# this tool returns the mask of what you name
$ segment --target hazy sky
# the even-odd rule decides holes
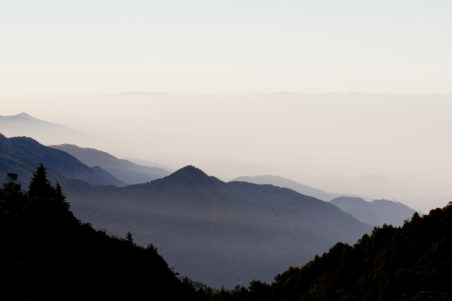
[[[452,93],[452,38],[452,2],[439,0],[375,0],[264,1],[216,1],[212,0],[148,1],[83,0],[75,1],[41,1],[1,0],[0,5],[0,91],[2,97],[19,93],[107,93],[131,91],[194,93],[271,93],[281,91],[309,93],[341,92],[402,93]]]
[[[85,146],[99,147],[116,155],[140,158],[177,168],[190,163],[226,180],[240,175],[277,174],[332,192],[354,193],[373,198],[383,197],[402,201],[423,210],[452,201],[452,54],[452,1],[336,1],[95,1],[0,1],[0,115],[15,114],[24,111],[40,118],[105,136],[107,140]]]

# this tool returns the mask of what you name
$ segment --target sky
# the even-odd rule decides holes
[[[0,116],[26,112],[36,117],[106,137],[92,145],[121,157],[132,157],[162,164],[174,169],[192,163],[211,174],[226,180],[245,175],[276,174],[332,192],[357,194],[370,198],[385,198],[402,201],[424,211],[452,200],[452,140],[450,133],[452,126],[452,1],[327,1],[74,1],[2,1],[0,7]]]
[[[451,93],[452,54],[452,2],[439,0],[351,1],[322,0],[318,1],[211,1],[101,1],[97,0],[83,1],[41,1],[1,0],[0,5],[1,62],[0,81],[2,97],[19,93],[42,94],[99,94],[129,91],[218,94],[291,92],[302,93],[346,93],[350,92],[415,94],[420,93]]]

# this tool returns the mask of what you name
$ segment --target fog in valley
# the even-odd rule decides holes
[[[180,94],[125,91],[116,95],[82,95],[16,96],[3,110],[4,115],[12,115],[25,111],[34,117],[74,129],[76,134],[69,137],[44,134],[34,137],[44,144],[72,143],[85,147],[91,147],[110,152],[117,157],[144,160],[173,171],[190,163],[225,181],[241,176],[270,175],[282,176],[329,192],[362,196],[371,199],[384,198],[403,202],[416,209],[426,212],[432,208],[445,205],[452,199],[452,161],[451,157],[452,139],[450,135],[452,104],[450,95],[401,95],[356,93],[307,95],[290,93],[218,95],[212,94]]]

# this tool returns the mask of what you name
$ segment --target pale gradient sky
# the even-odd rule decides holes
[[[119,156],[137,157],[177,168],[191,163],[224,180],[240,175],[276,174],[333,192],[355,193],[372,198],[383,197],[402,201],[424,211],[452,200],[452,117],[452,1],[365,1],[245,1],[44,1],[17,1],[0,1],[0,115],[16,114],[23,111],[40,118],[109,137],[109,141],[93,145]],[[133,96],[126,91],[144,92]],[[161,96],[155,92],[171,92]]]
[[[356,91],[370,93],[452,93],[452,55],[452,1],[417,0],[343,1],[331,0],[309,1],[199,1],[133,1],[95,0],[85,1],[43,0],[39,1],[1,0],[0,5],[0,91],[2,97],[19,93],[117,93],[131,90],[159,92],[164,91],[183,93],[271,93],[281,91],[309,93],[346,92]]]

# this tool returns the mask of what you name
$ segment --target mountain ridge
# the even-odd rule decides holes
[[[212,176],[208,176],[205,172],[198,168],[192,165],[188,165],[177,170],[171,174],[167,177],[165,177],[169,180],[178,181],[187,185],[193,185],[212,184],[216,183],[217,184],[226,184],[217,178]]]
[[[344,197],[346,196],[332,199],[330,203],[338,207],[342,210],[350,214],[359,220],[374,226],[380,226],[386,223],[395,226],[399,226],[403,225],[404,221],[411,218],[411,217],[416,211],[402,203],[381,199],[375,200],[368,202],[361,198],[357,197]]]
[[[119,159],[107,152],[93,148],[83,148],[73,144],[63,144],[59,145],[52,145],[51,147],[68,153],[75,157],[85,164],[91,167],[98,166],[105,170],[123,182],[129,185],[137,184],[147,182],[169,175],[169,172],[161,168],[148,166],[139,165],[124,159]]]
[[[206,174],[200,169],[193,166],[186,166],[163,178],[146,183],[119,187],[100,187],[79,183],[63,183],[63,187],[74,211],[83,220],[91,223],[97,228],[106,229],[116,235],[129,231],[133,232],[136,241],[140,243],[151,240],[158,246],[161,253],[179,272],[193,279],[215,287],[229,287],[255,279],[270,280],[275,274],[288,266],[302,264],[318,252],[326,249],[338,241],[354,242],[359,236],[371,230],[370,226],[362,223],[333,205],[309,196],[302,195],[292,190],[269,185],[260,185],[242,182],[224,182]]]
[[[8,138],[0,133],[0,172],[1,176],[5,177],[7,173],[12,173],[21,174],[23,183],[26,183],[30,180],[34,170],[38,165],[42,163],[48,166],[50,178],[55,181],[57,180],[61,181],[65,178],[70,179],[78,179],[101,185],[123,185],[123,183],[101,168],[97,168],[93,169],[85,165],[77,159],[65,152],[44,146],[34,139],[27,137],[14,137]]]
[[[272,175],[258,175],[256,176],[243,176],[235,178],[231,181],[239,181],[252,183],[259,184],[269,184],[274,185],[280,187],[284,187],[289,188],[298,192],[302,194],[311,196],[324,201],[328,201],[342,195],[333,193],[326,192],[320,189],[312,187],[308,185],[302,184],[292,180],[283,177]]]
[[[104,137],[97,135],[89,134],[57,123],[53,123],[42,119],[37,118],[27,113],[23,112],[15,115],[0,115],[0,129],[2,133],[10,137],[17,136],[21,137],[22,136],[32,137],[44,144],[58,144],[65,143],[69,141],[83,145],[98,145],[100,141],[105,141]]]

